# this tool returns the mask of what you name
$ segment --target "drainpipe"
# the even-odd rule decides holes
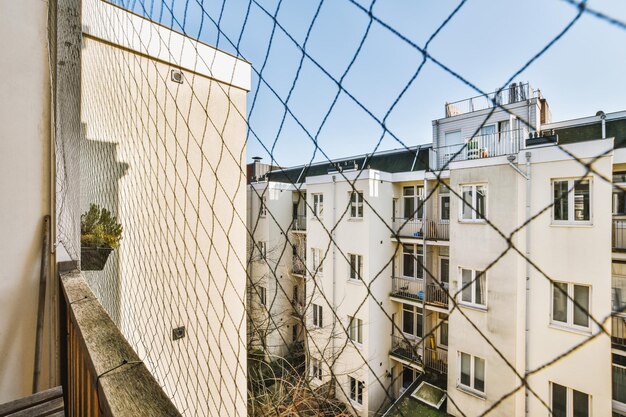
[[[606,124],[605,120],[606,118],[606,114],[602,111],[601,110],[597,112],[596,115],[600,117],[601,121],[602,133],[602,139],[605,139],[606,137]]]
[[[427,265],[427,242],[425,234],[428,230],[427,219],[427,204],[425,204],[426,200],[425,199],[428,194],[428,180],[424,179],[424,192],[422,205],[423,215],[422,219],[423,225],[423,232],[422,236],[423,242],[423,265]],[[426,353],[425,351],[426,343],[425,345],[426,325],[425,300],[427,291],[428,275],[424,273],[424,267],[422,271],[424,286],[422,300],[422,358],[425,358]]]
[[[332,175],[333,189],[332,226],[332,231],[331,235],[332,241],[332,256],[333,260],[332,287],[332,307],[334,314],[332,315],[333,319],[333,323],[331,337],[332,364],[334,365],[336,359],[335,356],[335,346],[336,316],[336,266],[337,268],[336,240],[336,175]],[[334,370],[331,368],[331,374],[334,374]],[[336,381],[336,378],[332,379]]]

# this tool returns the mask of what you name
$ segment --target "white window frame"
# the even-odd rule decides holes
[[[565,385],[560,384],[550,381],[550,393],[549,391],[550,399],[550,408],[552,411],[554,404],[554,386],[558,385],[566,389],[566,417],[574,417],[574,403],[573,399],[574,395],[574,391],[576,391],[587,396],[588,398],[588,406],[587,415],[590,417],[592,416],[592,397],[590,394],[580,391],[576,390]]]
[[[312,258],[312,270],[313,274],[320,275],[324,274],[323,273],[323,266],[322,253],[322,249],[316,248],[311,248]]]
[[[257,248],[261,259],[266,259],[267,255],[267,242],[263,241],[257,241]]]
[[[321,305],[316,304],[312,304],[313,314],[312,320],[313,326],[313,327],[318,328],[322,328],[323,326],[323,309]]]
[[[314,193],[312,194],[313,202],[313,218],[316,219],[322,220],[323,218],[324,203],[323,200],[323,193]]]
[[[421,221],[423,216],[424,204],[424,185],[414,185],[410,186],[402,186],[402,203],[403,219],[410,219],[414,221]],[[405,200],[413,200],[413,205],[415,208],[415,213],[406,213],[405,211],[406,205]],[[405,190],[410,189],[412,190],[412,195],[405,195]],[[420,210],[422,214],[420,216]]]
[[[553,225],[593,225],[593,200],[594,190],[592,177],[586,177],[580,178],[553,178],[551,181],[551,196],[550,201],[552,202],[551,213],[551,220]],[[576,181],[588,181],[589,185],[589,220],[575,220],[575,191],[574,186]],[[554,198],[555,184],[558,182],[564,182],[567,181],[567,200],[568,210],[567,219],[563,220],[556,220],[555,217],[555,196]]]
[[[424,249],[423,245],[413,244],[403,244],[402,247],[402,263],[401,261],[402,277],[404,278],[416,280],[422,280],[424,277]],[[405,253],[405,248],[410,246],[414,247],[411,254],[414,266],[414,275],[407,275],[404,270],[404,258],[409,255],[408,251]]]
[[[416,306],[412,304],[402,303],[401,327],[400,329],[403,335],[408,339],[413,339],[418,340],[422,339],[424,332],[423,326],[425,318],[424,317],[424,310],[420,307]],[[413,333],[407,333],[403,330],[405,329],[404,322],[405,312],[409,312],[413,317]],[[421,320],[417,319],[421,316]]]
[[[450,281],[450,260],[448,255],[439,255],[439,273],[438,277],[444,288],[449,289]],[[442,270],[443,270],[442,266],[443,260],[447,260],[448,266],[448,281],[443,283],[442,278]]]
[[[440,191],[439,196],[439,207],[438,220],[442,222],[443,223],[449,223],[451,215],[451,195],[448,191],[448,193],[441,193]],[[443,219],[442,212],[443,214],[443,201],[444,197],[448,199],[449,210],[448,215],[448,219]]]
[[[459,267],[459,290],[458,301],[460,305],[467,306],[483,310],[486,310],[488,306],[488,278],[486,272],[463,267]],[[467,301],[463,299],[463,291],[464,287],[463,278],[463,271],[471,271],[471,284],[469,288],[471,292],[471,300]],[[476,303],[476,288],[477,276],[480,272],[484,278],[484,286],[483,290],[484,298],[484,304]]]
[[[261,286],[259,286],[259,299],[260,303],[262,306],[266,306],[267,300],[267,291],[265,287]]]
[[[359,406],[363,405],[363,400],[365,388],[364,382],[357,379],[349,375],[349,397],[352,403]],[[360,396],[360,401],[358,400]]]
[[[310,363],[310,375],[314,381],[315,380],[321,383],[323,377],[322,372],[322,361],[316,358],[312,357],[311,356]]]
[[[483,358],[469,354],[470,353],[458,351],[457,357],[458,361],[457,388],[463,391],[469,392],[482,397],[486,397],[487,379],[487,371],[486,360]],[[475,388],[475,382],[476,374],[475,369],[476,363],[476,359],[482,360],[484,369],[483,371],[484,375],[484,386],[482,391],[479,389]],[[461,376],[462,372],[462,355],[467,355],[470,359],[470,385],[467,385],[461,382],[462,380]]]
[[[349,200],[350,206],[349,219],[362,219],[364,216],[364,195],[362,191],[351,191],[349,194]],[[353,196],[354,198],[355,201],[353,201]]]
[[[591,304],[592,300],[592,285],[559,281],[554,281],[550,286],[550,321],[551,325],[563,328],[571,329],[588,333],[591,329],[591,314],[592,308]],[[574,310],[575,308],[574,299],[575,286],[588,288],[588,310],[587,319],[588,325],[585,327],[574,323]],[[554,311],[555,283],[563,284],[567,284],[566,311],[566,322],[555,320],[554,315]]]
[[[348,275],[349,279],[355,282],[359,282],[363,280],[363,256],[358,254],[348,253]],[[353,258],[356,265],[356,267],[353,267]]]
[[[488,183],[473,183],[471,184],[464,184],[460,185],[460,193],[461,199],[459,203],[458,219],[460,223],[486,223],[486,219],[488,216]],[[471,188],[472,200],[470,203],[470,210],[471,218],[463,218],[463,209],[465,205],[465,201],[463,197],[465,188]],[[477,189],[483,186],[485,195],[484,200],[484,210],[483,217],[479,217],[476,209],[477,205]]]
[[[449,344],[449,315],[447,314],[438,312],[438,318],[441,324],[440,324],[438,329],[439,335],[438,341],[441,348],[447,349]],[[447,339],[448,339],[446,344],[443,343],[443,338],[442,336],[443,332],[444,322],[447,330]],[[444,314],[445,318],[441,317]]]
[[[349,328],[348,334],[350,339],[354,344],[358,346],[362,346],[363,342],[363,321],[360,319],[352,316],[348,316],[348,330]]]

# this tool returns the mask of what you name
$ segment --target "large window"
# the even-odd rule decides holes
[[[312,263],[313,273],[320,274],[324,273],[323,272],[322,250],[317,248],[313,248],[311,249],[312,259]]]
[[[350,399],[354,402],[359,404],[363,404],[363,399],[364,383],[352,377],[349,377],[350,387]]]
[[[362,255],[349,254],[349,275],[350,279],[361,280],[363,275],[363,259]]]
[[[440,280],[445,288],[449,288],[449,258],[447,257],[440,257]]]
[[[362,320],[348,315],[349,331],[349,338],[354,342],[358,344],[363,344],[363,324]]]
[[[591,181],[587,179],[583,180],[578,180],[569,179],[565,180],[553,180],[553,205],[552,210],[554,223],[591,223]]]
[[[403,270],[402,272],[404,277],[411,278],[423,278],[423,246],[419,245],[403,244],[402,262]]]
[[[461,364],[459,378],[459,387],[466,390],[477,392],[481,394],[485,394],[485,360],[481,358],[466,353],[460,352],[459,356]]]
[[[350,218],[363,218],[363,192],[350,192]]]
[[[439,210],[440,220],[445,221],[449,221],[450,219],[450,195],[448,194],[440,194],[440,199]]]
[[[320,360],[316,358],[311,358],[310,363],[310,376],[314,379],[321,381],[322,377],[322,365]]]
[[[462,287],[461,292],[461,302],[465,304],[485,308],[487,304],[486,279],[486,274],[482,271],[478,271],[461,268],[461,283]]]
[[[421,338],[423,334],[423,310],[419,307],[408,304],[403,304],[402,326],[402,330],[404,334],[410,335]]]
[[[313,304],[312,303],[313,311],[313,326],[316,327],[321,328],[323,325],[323,310],[321,305]]]
[[[439,336],[440,334],[439,341],[440,345],[447,347],[448,345],[448,333],[449,328],[448,325],[448,315],[443,313],[438,313],[439,317],[440,322],[441,321],[439,329]]]
[[[555,383],[551,383],[551,401],[552,417],[590,417],[590,396],[584,393]]]
[[[590,325],[589,313],[590,305],[590,294],[591,288],[590,286],[561,282],[554,282],[552,285],[552,322],[555,324],[569,326],[575,328],[589,329]]]
[[[486,218],[487,200],[487,189],[486,185],[463,185],[461,190],[463,201],[461,205],[461,211],[460,216],[462,221],[482,221]]]
[[[313,194],[313,212],[314,216],[320,219],[324,218],[323,217],[323,207],[324,209],[323,200],[323,196],[322,192],[317,194]]]
[[[423,190],[424,190],[422,186],[410,186],[406,187],[403,187],[403,202],[404,218],[409,219],[422,219],[423,211]]]

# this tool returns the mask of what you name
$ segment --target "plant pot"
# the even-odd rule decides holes
[[[113,249],[109,247],[81,247],[81,270],[86,271],[98,271],[103,270],[109,256]]]

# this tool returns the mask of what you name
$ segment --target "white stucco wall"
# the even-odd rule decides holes
[[[0,230],[3,236],[0,249],[0,403],[30,394],[33,374],[35,337],[43,216],[50,213],[50,92],[47,45],[47,2],[39,0],[1,0],[0,5],[0,112],[0,195]],[[42,388],[49,384],[47,368],[43,367]],[[44,342],[44,357],[49,352]]]

